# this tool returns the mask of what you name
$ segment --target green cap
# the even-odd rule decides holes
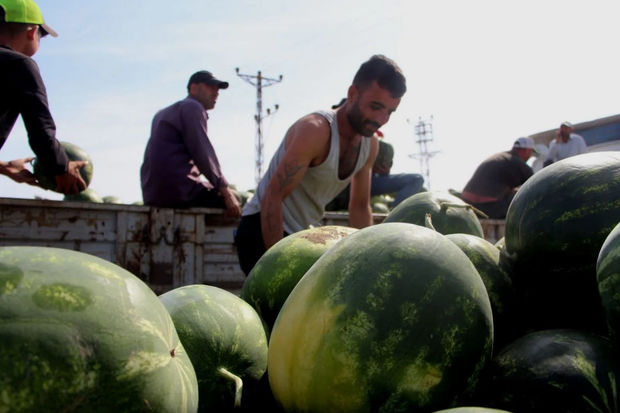
[[[4,21],[14,23],[37,24],[48,34],[54,37],[59,36],[52,28],[45,24],[41,11],[35,2],[31,0],[0,0],[0,6],[4,11]]]

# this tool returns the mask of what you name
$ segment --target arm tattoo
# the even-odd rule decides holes
[[[281,190],[287,186],[292,182],[294,177],[299,171],[303,169],[303,165],[298,165],[294,163],[284,163],[284,174],[278,174],[278,180]]]

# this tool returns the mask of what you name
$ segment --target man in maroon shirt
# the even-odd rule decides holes
[[[152,120],[151,136],[147,144],[141,169],[141,184],[144,203],[151,206],[180,208],[195,207],[208,207],[225,208],[229,216],[239,217],[241,213],[239,202],[223,174],[216,154],[207,133],[208,110],[214,109],[220,89],[228,88],[228,83],[217,79],[209,71],[198,71],[191,76],[188,83],[188,96],[157,113]]]
[[[523,183],[533,175],[533,170],[526,162],[532,155],[534,151],[534,141],[528,137],[521,137],[515,141],[511,150],[492,155],[480,164],[462,191],[461,199],[482,211],[491,218],[498,219],[503,219],[516,192]]]

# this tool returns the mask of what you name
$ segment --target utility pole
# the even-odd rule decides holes
[[[239,68],[235,68],[237,75],[247,82],[256,87],[257,93],[257,111],[254,117],[257,127],[255,146],[256,155],[255,158],[255,178],[257,185],[262,176],[263,166],[263,147],[262,124],[262,120],[267,117],[279,109],[279,105],[275,104],[273,112],[268,107],[266,110],[266,116],[263,116],[262,101],[262,88],[282,81],[283,76],[280,74],[278,79],[264,77],[259,70],[256,75],[251,75],[239,73]]]
[[[420,160],[420,170],[423,174],[426,185],[429,190],[431,189],[430,170],[429,162],[431,157],[440,152],[438,151],[429,151],[428,144],[434,140],[433,131],[433,116],[431,115],[429,121],[424,121],[420,116],[414,127],[414,131],[417,138],[416,142],[419,147],[419,152],[415,154],[409,155],[412,158],[416,158]],[[407,119],[408,123],[409,119]]]

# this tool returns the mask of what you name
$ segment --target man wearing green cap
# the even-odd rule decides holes
[[[79,174],[79,169],[88,162],[82,161],[70,161],[55,136],[56,128],[48,106],[46,90],[37,65],[31,57],[38,51],[40,38],[49,35],[56,37],[56,32],[45,24],[39,7],[31,0],[0,0],[0,91],[0,148],[3,146],[19,115],[21,115],[27,131],[30,146],[45,170],[51,171],[55,176],[57,191],[64,193],[76,193],[86,188],[86,184]],[[27,166],[33,157],[8,161],[0,161],[0,172],[17,182],[38,186],[38,182]]]

